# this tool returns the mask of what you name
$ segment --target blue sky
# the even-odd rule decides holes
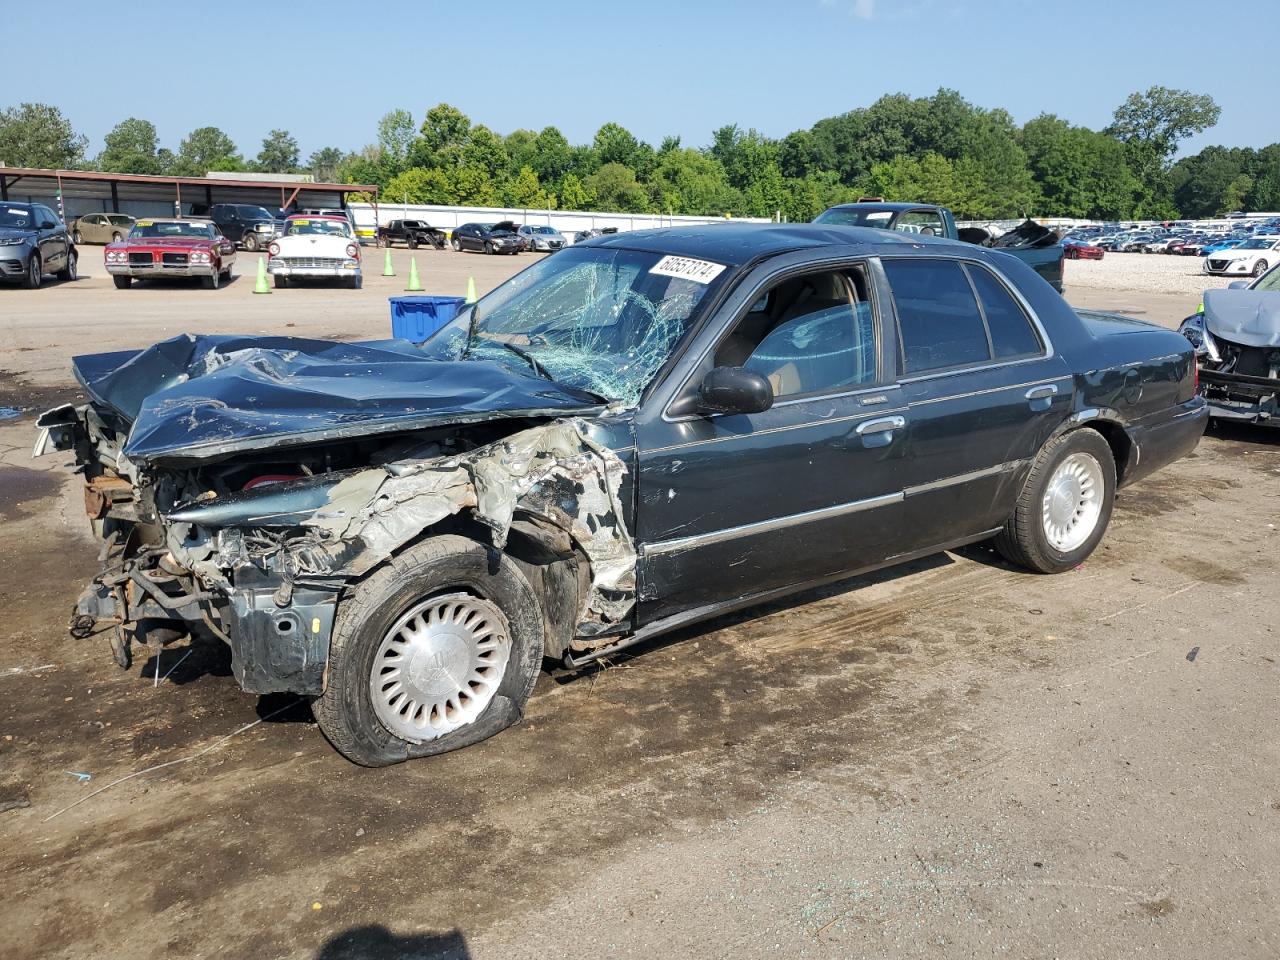
[[[197,125],[221,126],[250,157],[270,128],[281,125],[297,136],[304,156],[326,144],[352,150],[375,139],[376,118],[391,108],[407,107],[418,122],[427,107],[444,100],[501,133],[556,124],[573,143],[586,142],[603,122],[617,121],[656,145],[665,134],[679,134],[686,145],[704,146],[715,127],[732,121],[776,137],[896,91],[925,96],[942,86],[955,88],[976,105],[1007,108],[1020,123],[1045,110],[1099,129],[1128,94],[1158,83],[1212,94],[1222,108],[1221,122],[1189,145],[1260,146],[1280,140],[1280,110],[1274,109],[1273,32],[1191,0],[735,0],[510,0],[265,3],[66,0],[53,16],[39,4],[6,3],[1,107],[29,100],[55,103],[100,150],[102,134],[131,114],[153,121],[169,147]],[[65,56],[66,70],[50,69],[49,51]]]

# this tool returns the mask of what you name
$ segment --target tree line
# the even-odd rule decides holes
[[[394,109],[377,121],[376,141],[355,152],[326,146],[302,161],[296,139],[285,129],[270,130],[255,158],[244,157],[230,137],[216,126],[194,129],[172,150],[160,145],[154,124],[134,117],[121,121],[106,136],[101,154],[86,158],[87,141],[53,105],[26,103],[0,111],[0,161],[17,166],[85,168],[131,173],[202,176],[210,170],[311,173],[320,181],[379,185],[383,202],[605,210],[642,213],[781,217],[805,222],[830,205],[867,195],[944,204],[964,219],[1000,219],[1039,214],[1113,220],[1212,216],[1240,209],[1280,210],[1280,143],[1258,149],[1211,147],[1174,162],[1180,142],[1215,125],[1221,110],[1208,95],[1154,86],[1130,96],[1115,110],[1111,124],[1099,132],[1045,113],[1019,126],[1006,110],[975,107],[954,90],[940,89],[929,98],[895,94],[776,139],[731,123],[713,131],[709,144],[693,149],[670,135],[655,148],[613,121],[602,125],[588,144],[571,144],[556,126],[499,134],[446,103],[431,107],[418,123],[408,110]]]

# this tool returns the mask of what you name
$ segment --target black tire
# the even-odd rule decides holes
[[[244,248],[247,252],[257,252],[259,249],[259,243],[256,235],[252,232],[246,232],[243,237],[242,241]]]
[[[462,252],[462,246],[460,240],[456,238],[452,238],[450,242],[454,252]]]
[[[1256,278],[1261,276],[1267,272],[1268,266],[1267,261],[1260,259],[1256,263],[1252,271],[1252,276]]]
[[[26,289],[36,289],[40,287],[43,281],[43,265],[38,253],[33,252],[28,260],[27,269],[22,282],[22,287]]]
[[[1046,444],[1036,457],[1012,515],[995,539],[995,546],[1005,559],[1033,571],[1043,573],[1059,573],[1075,568],[1092,553],[1105,534],[1112,510],[1116,481],[1115,461],[1110,446],[1096,430],[1081,427],[1059,436]],[[1083,454],[1093,458],[1101,468],[1103,487],[1100,511],[1091,534],[1078,548],[1063,553],[1051,545],[1044,528],[1044,503],[1047,486],[1059,464],[1074,454]]]
[[[115,275],[113,278],[113,282],[117,289],[129,289],[133,283],[133,278],[129,276]]]
[[[83,245],[83,238],[81,232],[77,229],[72,232],[72,240],[74,244],[79,245]]]
[[[493,255],[495,251],[492,243],[487,240],[484,244],[484,253],[487,255]]]
[[[348,289],[357,290],[362,288],[362,277],[358,275],[343,278],[343,286]]]
[[[208,276],[204,276],[200,278],[201,284],[205,289],[211,290],[215,290],[219,288],[221,279],[220,275],[216,272]]]
[[[71,282],[77,280],[78,255],[74,249],[68,252],[67,266],[55,274],[60,281]]]
[[[288,285],[288,279],[284,275],[277,274],[273,276],[273,283],[275,288],[280,289],[286,288]]]
[[[323,733],[340,753],[361,766],[383,766],[413,758],[440,754],[482,741],[519,721],[536,681],[543,656],[543,624],[538,597],[513,560],[493,548],[459,536],[445,535],[425,540],[396,557],[344,595],[338,605],[331,644],[325,692],[312,703],[313,714]],[[510,645],[505,671],[493,699],[474,720],[436,739],[414,744],[395,735],[377,718],[370,691],[374,659],[383,637],[403,614],[423,599],[461,592],[482,597],[498,607],[507,621]]]
[[[112,242],[119,242],[123,239],[122,235],[118,232],[114,232],[112,235]]]
[[[410,250],[415,250],[418,248],[418,241],[416,237],[412,234],[408,236],[407,244]]]

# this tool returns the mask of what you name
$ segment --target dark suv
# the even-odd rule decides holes
[[[206,212],[198,213],[194,207],[192,213],[212,220],[226,237],[250,252],[255,252],[266,247],[279,232],[278,219],[260,205],[220,203],[211,205]]]
[[[19,283],[29,289],[40,287],[46,273],[55,273],[60,280],[76,280],[77,253],[64,224],[53,210],[45,205],[0,201],[0,280]]]

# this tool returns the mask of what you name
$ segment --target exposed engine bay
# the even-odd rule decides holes
[[[37,454],[53,449],[73,451],[85,481],[85,509],[102,540],[101,571],[77,602],[71,630],[80,636],[109,627],[114,654],[123,667],[130,663],[132,643],[161,644],[189,632],[210,634],[231,646],[233,673],[247,692],[321,693],[336,607],[344,588],[369,573],[407,544],[435,533],[460,533],[512,555],[548,598],[547,653],[554,656],[599,645],[627,629],[635,599],[635,554],[621,497],[627,466],[581,419],[571,416],[497,415],[473,422],[374,432],[337,414],[326,414],[320,435],[350,434],[337,439],[287,438],[274,445],[252,442],[247,450],[225,436],[225,405],[213,430],[198,421],[197,410],[210,404],[203,397],[165,413],[166,430],[183,416],[201,454],[174,447],[171,436],[162,455],[141,455],[131,445],[146,425],[145,410],[122,412],[90,378],[82,377],[94,401],[50,410],[41,419]],[[223,448],[209,447],[209,437],[223,437]]]
[[[1280,423],[1280,294],[1268,291],[1245,289],[1206,290],[1202,311],[1183,321],[1180,330],[1196,348],[1202,393],[1209,402],[1214,417],[1275,425]]]

